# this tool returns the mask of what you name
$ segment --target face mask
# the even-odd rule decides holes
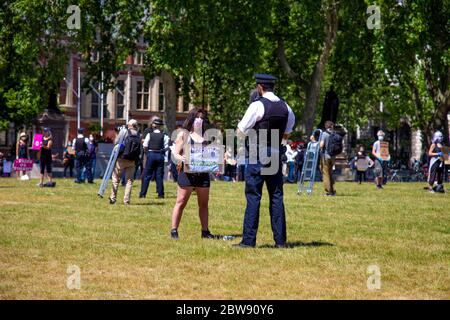
[[[384,136],[380,136],[382,135],[378,136],[378,140],[381,141],[385,140],[384,139]]]
[[[202,128],[203,120],[202,118],[196,118],[194,121],[194,128],[198,129],[201,128]]]
[[[94,138],[89,138],[89,141],[92,142],[94,141]]]

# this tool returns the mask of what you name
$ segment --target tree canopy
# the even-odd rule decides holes
[[[391,127],[406,119],[413,127],[422,129],[427,135],[438,129],[448,132],[446,119],[450,103],[449,2],[440,0],[377,0],[381,19],[380,29],[369,29],[366,24],[368,17],[367,8],[373,1],[353,0],[344,1],[326,0],[262,0],[211,1],[207,0],[110,0],[49,1],[43,0],[13,0],[0,3],[0,85],[1,127],[5,129],[11,121],[17,124],[28,123],[38,112],[52,104],[52,94],[64,76],[64,67],[69,53],[80,52],[86,67],[85,88],[92,81],[100,81],[101,71],[105,76],[105,88],[112,84],[126,57],[136,51],[136,41],[143,36],[148,46],[145,52],[146,75],[160,75],[167,81],[167,74],[174,76],[176,91],[197,105],[207,104],[211,110],[211,118],[223,127],[235,126],[247,107],[248,94],[254,86],[253,73],[270,72],[278,77],[277,91],[290,104],[297,116],[297,128],[307,134],[317,124],[323,96],[329,85],[334,84],[341,102],[340,121],[350,128],[365,124],[370,119],[384,119]],[[81,30],[67,29],[67,7],[73,3],[81,9]],[[99,52],[99,61],[94,62],[89,59],[94,52]],[[379,113],[380,100],[384,103],[386,112]],[[166,112],[174,112],[175,98]]]

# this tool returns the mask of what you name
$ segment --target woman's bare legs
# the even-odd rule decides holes
[[[181,219],[183,211],[188,201],[193,190],[194,189],[190,187],[184,188],[178,186],[176,203],[173,209],[172,218],[172,229],[178,229]]]
[[[202,228],[202,231],[208,231],[208,219],[209,213],[208,209],[209,195],[209,188],[196,188],[197,197],[199,209],[199,216]]]

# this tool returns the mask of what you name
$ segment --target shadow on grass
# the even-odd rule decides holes
[[[287,242],[286,244],[287,248],[304,247],[316,247],[331,246],[335,246],[335,245],[331,243],[318,241],[314,241],[307,243],[300,241],[297,241],[293,242]],[[273,249],[278,248],[274,245],[271,245],[268,244],[264,245],[258,246],[258,248],[266,248]]]
[[[166,204],[163,202],[147,202],[145,203],[131,203],[130,206],[151,206],[155,205],[158,206],[162,206]]]

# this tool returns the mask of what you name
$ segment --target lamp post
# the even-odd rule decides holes
[[[67,86],[71,88],[73,94],[76,96],[77,100],[77,129],[81,128],[80,127],[81,109],[81,75],[80,66],[78,66],[77,69],[77,91],[75,91],[72,87],[72,83],[70,83],[65,77],[64,80]]]

